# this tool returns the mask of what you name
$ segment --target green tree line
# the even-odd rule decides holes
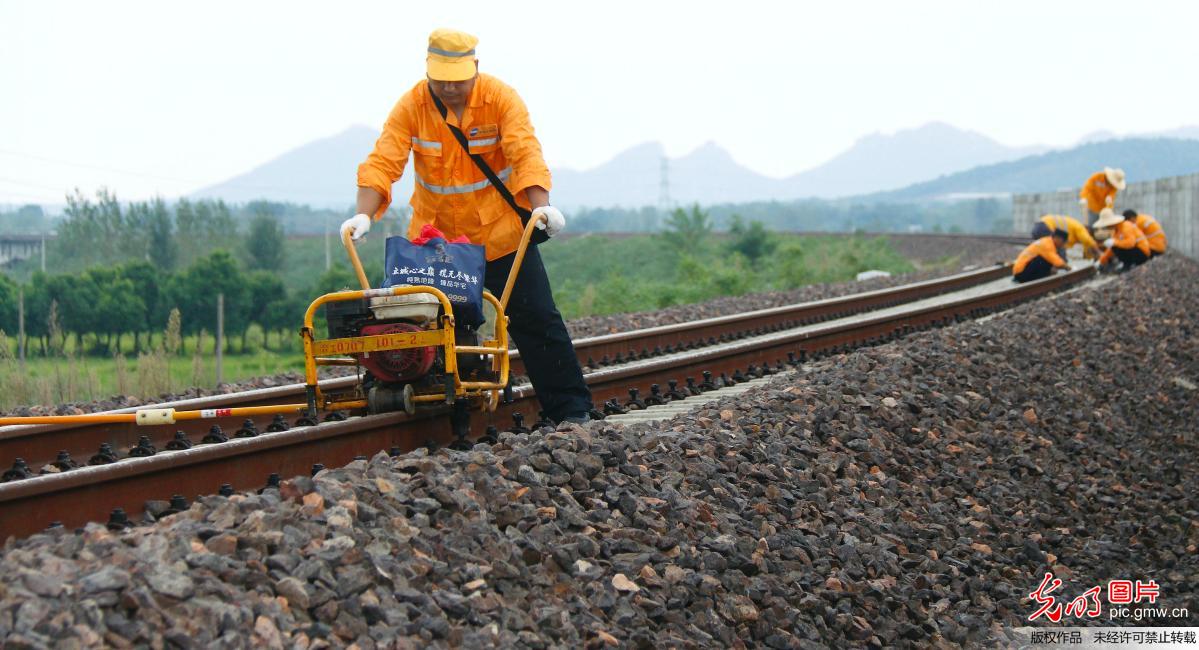
[[[715,231],[732,231],[736,217],[761,222],[766,229],[781,232],[907,232],[912,231],[935,232],[1008,233],[1012,230],[1010,201],[1005,199],[982,198],[951,201],[881,201],[808,199],[795,201],[769,201],[712,205],[705,208]],[[674,214],[647,207],[635,209],[614,207],[579,209],[570,214],[570,233],[590,232],[650,233],[668,231]]]
[[[175,272],[163,272],[147,261],[131,261],[116,266],[94,267],[83,272],[53,274],[36,272],[29,282],[21,285],[0,274],[0,330],[12,335],[18,332],[18,297],[23,294],[25,317],[24,325],[30,353],[52,356],[61,351],[68,337],[73,338],[75,350],[107,355],[150,349],[150,334],[166,330],[172,311],[177,311],[183,336],[216,331],[218,294],[224,298],[224,328],[230,352],[238,342],[242,351],[246,350],[245,337],[251,325],[257,325],[266,333],[266,345],[270,347],[272,332],[298,329],[303,313],[313,296],[350,285],[352,279],[344,267],[337,267],[322,276],[311,292],[287,292],[279,275],[265,270],[244,270],[230,253],[219,249]],[[132,339],[132,350],[122,350],[122,340]]]
[[[78,192],[68,196],[63,219],[57,224],[57,236],[50,242],[48,254],[59,271],[72,271],[132,260],[144,260],[160,270],[169,272],[186,267],[217,250],[231,251],[247,269],[277,271],[283,267],[284,233],[278,219],[279,205],[261,201],[246,205],[247,215],[240,217],[222,201],[180,199],[171,206],[161,199],[122,204],[112,192],[102,189],[91,199]]]

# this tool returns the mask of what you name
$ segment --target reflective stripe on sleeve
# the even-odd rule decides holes
[[[411,136],[411,144],[427,148],[436,149],[441,150],[441,142],[435,141],[423,140],[415,136]]]
[[[416,181],[420,186],[429,191],[434,193],[443,195],[468,193],[484,189],[490,185],[490,181],[485,179],[481,181],[474,183],[462,185],[436,185],[428,183],[418,175],[416,175]],[[496,172],[496,176],[502,181],[506,181],[511,173],[511,166]]]

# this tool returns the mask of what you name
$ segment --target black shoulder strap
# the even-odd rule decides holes
[[[462,148],[488,180],[496,189],[521,220],[522,226],[527,224],[532,215],[531,211],[517,204],[513,195],[502,181],[480,155],[470,153],[468,140],[459,128],[449,123],[447,108],[429,86],[428,92],[446,124]],[[540,243],[549,239],[544,230],[538,230],[533,234],[532,243]]]

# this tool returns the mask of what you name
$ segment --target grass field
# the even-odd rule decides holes
[[[564,240],[541,249],[560,309],[567,318],[658,309],[674,305],[697,303],[717,297],[787,289],[818,283],[852,280],[861,270],[878,269],[897,274],[914,270],[913,265],[893,250],[886,239],[859,237],[806,237],[794,235],[770,234],[775,249],[753,261],[730,250],[731,238],[712,236],[691,253],[674,252],[659,236],[640,236],[616,239],[594,234]]]
[[[123,363],[105,357],[33,358],[27,360],[23,370],[15,360],[4,362],[0,369],[5,378],[0,380],[0,410],[19,405],[89,401],[113,395],[130,395],[145,399],[165,393],[178,393],[190,387],[211,388],[216,386],[215,359],[209,354],[202,357],[197,365],[192,358],[172,357],[169,363],[169,377],[160,370],[162,363],[130,356]],[[255,353],[227,356],[222,361],[223,378],[228,382],[292,371],[303,371],[303,355],[260,350]]]
[[[117,395],[128,395],[146,399],[165,393],[179,393],[190,387],[209,389],[217,387],[216,365],[213,337],[207,336],[201,341],[196,336],[184,337],[181,353],[172,356],[161,352],[161,336],[155,336],[148,345],[143,341],[146,351],[134,354],[131,336],[122,341],[127,353],[119,356],[96,356],[76,353],[73,341],[68,340],[62,356],[46,357],[30,352],[23,365],[17,360],[12,338],[6,339],[0,352],[0,411],[23,405],[85,402]],[[223,354],[221,368],[223,381],[229,383],[260,376],[303,371],[303,357],[298,335],[293,332],[271,333],[272,350],[264,348],[262,331],[253,326],[247,338],[247,353]]]

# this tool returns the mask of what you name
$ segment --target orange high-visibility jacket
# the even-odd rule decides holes
[[[1139,214],[1136,218],[1136,224],[1146,236],[1150,249],[1156,253],[1164,253],[1167,248],[1167,238],[1161,226],[1152,216],[1145,214]]]
[[[1114,201],[1118,190],[1108,182],[1104,172],[1100,171],[1089,177],[1079,193],[1079,197],[1087,200],[1089,211],[1097,213],[1107,206],[1106,200],[1110,195]]]
[[[1145,234],[1132,222],[1126,219],[1116,224],[1113,229],[1113,246],[1103,253],[1099,260],[1102,265],[1108,263],[1114,255],[1114,248],[1129,249],[1137,247],[1147,256],[1152,253]]]
[[[391,112],[372,153],[358,168],[358,186],[373,188],[385,198],[374,218],[381,218],[391,201],[392,184],[400,178],[411,152],[414,156],[415,189],[410,201],[413,211],[408,234],[412,240],[426,223],[434,225],[451,239],[464,234],[473,243],[485,245],[487,260],[493,260],[516,251],[523,229],[520,219],[458,143],[432,101],[427,83],[423,80],[402,96]],[[523,101],[513,89],[490,75],[478,74],[460,125],[454,111],[448,111],[447,120],[459,126],[468,139],[471,154],[480,154],[523,208],[531,207],[524,190],[535,185],[551,190],[550,174]]]
[[[1077,244],[1081,244],[1085,248],[1097,248],[1097,244],[1086,227],[1079,221],[1071,217],[1058,215],[1045,215],[1040,220],[1052,230],[1060,229],[1068,232],[1068,238],[1064,248],[1068,249]]]
[[[1031,243],[1020,253],[1013,266],[1013,275],[1017,275],[1024,270],[1028,263],[1037,257],[1043,257],[1055,267],[1061,268],[1066,266],[1065,261],[1058,255],[1056,246],[1051,236],[1045,236]]]

